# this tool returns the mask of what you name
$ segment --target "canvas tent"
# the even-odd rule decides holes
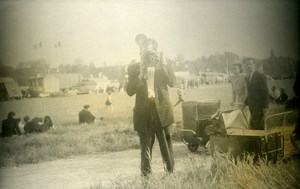
[[[2,77],[4,78],[0,78],[0,100],[6,100],[14,98],[19,99],[17,98],[22,98],[22,93],[19,87],[18,83],[11,78],[7,77]]]

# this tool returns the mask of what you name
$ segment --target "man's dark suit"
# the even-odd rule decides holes
[[[173,87],[177,81],[173,70],[169,67],[165,67],[155,70],[154,80],[155,98],[151,99],[148,98],[147,83],[145,79],[140,80],[139,75],[140,69],[138,64],[132,64],[128,69],[129,80],[126,89],[128,95],[131,96],[136,95],[135,104],[133,111],[133,116],[134,128],[138,133],[140,139],[141,151],[141,171],[144,176],[151,172],[151,165],[150,165],[152,154],[152,149],[156,135],[158,139],[161,152],[167,171],[172,172],[174,167],[173,149],[171,139],[169,126],[174,122],[173,108],[169,97],[168,86]]]
[[[269,92],[266,77],[262,74],[256,71],[255,70],[252,76],[253,77],[248,76],[244,79],[246,79],[247,91],[247,97],[245,101],[245,104],[249,106],[250,114],[251,114],[250,125],[250,129],[257,130],[263,130],[264,128],[264,118],[265,114],[263,110],[268,108],[269,102]]]
[[[79,122],[80,124],[85,123],[89,124],[94,123],[95,117],[91,112],[86,109],[84,109],[80,111],[78,115],[79,115]]]
[[[7,119],[2,121],[2,137],[9,137],[15,134],[21,135],[21,131],[18,125],[19,122],[18,119],[13,118],[9,118]]]

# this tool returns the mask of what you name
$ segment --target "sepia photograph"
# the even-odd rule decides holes
[[[300,188],[300,4],[297,0],[21,0],[2,0],[0,6],[0,188],[7,189],[197,189],[295,189]]]

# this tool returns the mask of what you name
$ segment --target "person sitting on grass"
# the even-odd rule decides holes
[[[25,124],[24,128],[25,134],[38,132],[42,132],[43,130],[42,126],[43,118],[36,117],[31,120],[29,116],[25,116],[24,118]]]
[[[20,119],[16,118],[14,118],[15,114],[15,112],[9,112],[8,114],[8,118],[2,121],[2,137],[10,137],[16,134],[19,135],[21,135],[21,133],[18,123],[19,125]]]
[[[50,115],[49,117],[48,115],[44,117],[44,121],[42,126],[43,132],[47,131],[52,128],[55,129],[52,121],[50,117]]]
[[[50,117],[51,116],[45,116],[43,120],[43,118],[36,117],[31,120],[29,116],[25,116],[24,119],[25,123],[24,130],[26,134],[29,133],[40,133],[48,131],[50,128],[54,128],[52,121]]]
[[[79,123],[81,124],[85,124],[83,123],[89,124],[94,123],[95,117],[92,113],[88,110],[90,106],[89,105],[85,105],[84,108],[85,109],[82,109],[79,113]]]

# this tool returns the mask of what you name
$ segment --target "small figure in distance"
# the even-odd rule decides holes
[[[178,97],[178,101],[172,106],[175,107],[181,103],[184,102],[184,96],[185,94],[183,90],[183,86],[182,85],[179,89],[178,87],[177,93]]]
[[[94,123],[95,117],[92,113],[88,110],[90,106],[89,105],[85,105],[84,108],[85,109],[82,109],[79,113],[79,123],[82,124],[87,123],[85,124],[90,124]]]
[[[108,93],[107,99],[105,103],[106,106],[105,109],[110,108],[111,111],[115,110],[114,109],[112,104],[112,100],[111,93],[110,91],[106,92]]]
[[[19,135],[21,135],[21,131],[19,127],[19,123],[21,120],[22,119],[14,118],[15,114],[16,116],[15,112],[12,112],[12,111],[8,113],[7,119],[3,120],[2,123],[2,137],[10,137],[16,134]]]

